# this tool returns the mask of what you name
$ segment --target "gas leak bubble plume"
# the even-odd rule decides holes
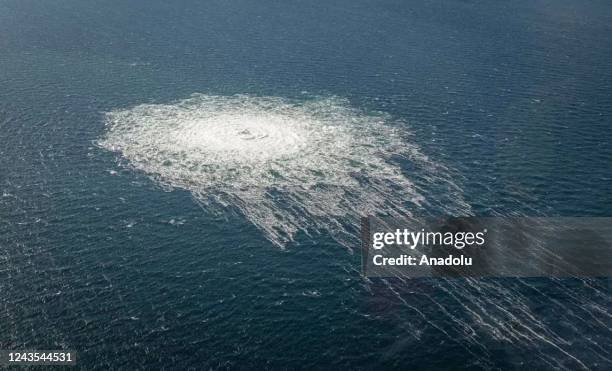
[[[367,113],[351,107],[347,101],[339,98],[314,98],[300,101],[273,97],[261,97],[244,95],[220,96],[194,94],[190,98],[169,104],[148,104],[109,112],[105,115],[107,132],[98,144],[106,149],[119,153],[132,168],[143,171],[165,187],[188,189],[207,210],[214,211],[229,207],[239,211],[273,243],[283,248],[298,232],[313,233],[327,232],[339,242],[353,247],[360,216],[367,215],[409,216],[427,200],[399,164],[407,162],[439,180],[447,176],[444,168],[433,163],[409,142],[405,123],[393,121],[390,116],[379,112]]]

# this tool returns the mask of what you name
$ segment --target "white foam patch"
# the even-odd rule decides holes
[[[232,206],[237,209],[275,244],[285,246],[300,230],[307,233],[326,231],[339,241],[347,241],[355,236],[354,226],[358,225],[359,217],[367,214],[407,216],[420,207],[425,198],[398,164],[406,161],[429,172],[429,176],[438,180],[448,178],[443,167],[431,163],[416,146],[409,143],[405,123],[392,121],[388,115],[381,113],[366,113],[351,107],[346,100],[335,98],[316,98],[300,101],[273,97],[237,96],[216,96],[196,94],[187,99],[170,104],[146,104],[123,110],[116,110],[106,114],[107,134],[98,142],[103,148],[120,153],[133,168],[144,171],[165,186],[178,187],[191,191],[197,200],[208,208]]]

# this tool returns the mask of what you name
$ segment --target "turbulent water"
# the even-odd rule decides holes
[[[75,349],[80,369],[501,369],[612,369],[612,304],[609,279],[363,279],[358,251],[359,217],[365,214],[414,216],[612,216],[612,94],[612,3],[603,0],[427,1],[340,0],[331,2],[251,0],[117,1],[70,0],[52,1],[0,0],[0,349]]]
[[[146,104],[123,110],[115,110],[106,114],[107,134],[98,144],[107,149],[120,153],[132,167],[145,172],[164,185],[187,189],[204,205],[212,207],[231,205],[237,208],[274,243],[284,247],[298,232],[327,231],[348,246],[356,246],[354,227],[360,216],[373,215],[405,216],[420,208],[424,197],[397,163],[404,160],[427,170],[430,176],[446,181],[448,191],[456,194],[456,204],[461,205],[460,191],[451,181],[445,168],[432,162],[410,141],[405,123],[395,121],[388,115],[380,112],[366,113],[350,106],[347,101],[339,98],[312,98],[300,101],[274,97],[236,96],[216,96],[197,94],[190,98],[170,104]]]
[[[283,249],[290,245],[297,232],[310,234],[324,231],[350,249],[359,245],[357,238],[358,217],[364,215],[410,216],[424,208],[434,194],[424,194],[411,180],[407,168],[419,169],[420,176],[444,187],[447,197],[453,201],[444,204],[445,212],[466,215],[471,210],[462,197],[462,191],[453,181],[448,169],[430,160],[417,146],[407,124],[381,112],[366,112],[351,106],[348,101],[335,97],[327,98],[313,97],[300,100],[246,95],[224,96],[194,94],[189,98],[167,104],[145,104],[126,109],[116,109],[105,114],[106,131],[98,143],[101,147],[120,154],[119,163],[143,172],[167,189],[181,188],[190,191],[206,212],[222,212],[229,207],[236,208],[272,242]],[[460,343],[462,351],[478,358],[478,351],[490,351],[471,336],[481,330],[500,343],[519,343],[522,347],[536,349],[545,346],[548,350],[535,352],[546,367],[563,368],[568,365],[589,368],[566,344],[566,340],[530,309],[531,299],[520,291],[540,289],[528,280],[517,280],[511,284],[500,282],[469,279],[462,281],[438,279],[437,287],[458,303],[470,320],[466,321],[448,310],[435,296],[425,295],[444,310],[446,320],[459,327],[466,337]],[[392,280],[381,280],[382,286],[409,309],[414,311],[449,338],[450,332],[408,300],[404,285]],[[591,316],[610,314],[604,307],[592,303],[590,308],[574,315],[576,321],[588,321]],[[596,356],[606,362],[611,361],[600,344],[601,339],[586,339]],[[592,295],[606,295],[597,284],[586,280],[581,282]],[[571,289],[558,285],[560,295],[574,295]],[[492,367],[490,361],[480,360],[482,367]],[[548,304],[551,312],[564,308]],[[377,283],[366,288],[378,290]],[[305,294],[319,295],[316,290]]]

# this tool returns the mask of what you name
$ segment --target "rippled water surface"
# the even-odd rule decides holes
[[[446,215],[612,216],[612,5],[605,1],[339,1],[326,4],[292,1],[67,1],[0,0],[0,333],[0,349],[76,348],[82,369],[137,368],[435,368],[484,369],[509,368],[608,369],[612,367],[612,307],[609,280],[490,279],[408,280],[363,280],[360,275],[358,220],[365,213],[417,216]]]

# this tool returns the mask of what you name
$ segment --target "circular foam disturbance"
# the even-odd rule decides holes
[[[301,101],[272,97],[239,96],[217,96],[196,94],[187,99],[170,104],[146,104],[127,109],[110,111],[105,115],[107,131],[99,143],[103,148],[120,153],[133,168],[144,171],[165,186],[178,187],[191,191],[197,200],[208,206],[230,205],[238,209],[274,243],[283,247],[299,231],[327,231],[340,240],[351,233],[346,227],[357,224],[360,216],[370,214],[407,215],[424,199],[393,158],[426,164],[430,161],[415,146],[407,142],[406,125],[392,121],[388,115],[381,113],[367,113],[351,107],[346,100],[335,98],[318,98]]]

